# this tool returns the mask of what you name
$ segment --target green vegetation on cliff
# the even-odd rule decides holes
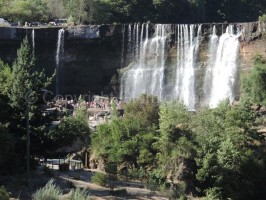
[[[245,97],[250,99],[251,102],[256,103],[261,107],[262,106],[266,106],[266,60],[261,57],[263,56],[259,56],[259,55],[254,58],[254,68],[253,68],[250,76],[244,79],[243,84],[243,88]]]
[[[97,129],[97,133],[92,136],[92,143],[91,150],[97,153],[107,164],[111,163],[121,167],[126,166],[129,176],[143,180],[147,182],[148,187],[170,189],[173,197],[180,198],[184,195],[191,194],[212,199],[261,199],[265,196],[266,184],[265,135],[258,130],[260,126],[261,114],[253,108],[253,104],[257,103],[265,106],[265,66],[265,62],[261,57],[257,57],[254,62],[255,66],[252,73],[244,82],[242,100],[236,105],[231,106],[229,101],[224,101],[215,109],[204,108],[195,112],[189,112],[181,102],[171,102],[158,104],[155,98],[143,95],[138,99],[129,103],[125,108],[125,116],[114,120],[108,124],[100,125]]]
[[[113,121],[109,124],[100,125],[96,134],[92,139],[93,148],[108,162],[116,163],[118,165],[127,164],[130,173],[136,173],[143,174],[140,178],[145,180],[158,186],[166,186],[169,181],[173,183],[177,191],[183,190],[185,194],[193,193],[200,196],[215,196],[219,199],[260,199],[264,194],[265,189],[266,171],[264,151],[265,140],[262,134],[257,131],[257,125],[256,120],[258,116],[247,101],[243,101],[237,106],[232,107],[226,100],[217,108],[212,110],[208,109],[204,109],[199,111],[195,114],[188,112],[184,106],[177,102],[169,103],[160,105],[159,130],[155,127],[147,122],[141,125],[146,117],[138,116],[138,110],[135,116],[131,112],[130,123],[124,118]],[[149,118],[155,118],[154,112],[149,112]],[[131,110],[137,110],[138,106],[135,103],[135,109]],[[155,112],[157,108],[153,108]]]
[[[204,108],[195,112],[189,112],[182,103],[176,101],[159,103],[156,97],[144,95],[126,104],[124,117],[114,115],[110,122],[98,126],[95,134],[91,134],[91,144],[87,147],[104,161],[108,173],[127,170],[127,176],[146,182],[147,187],[155,189],[169,189],[172,198],[180,198],[190,194],[201,197],[205,196],[210,199],[263,199],[266,194],[266,180],[265,133],[258,131],[261,120],[261,114],[252,107],[258,103],[259,107],[266,106],[265,61],[259,56],[255,58],[253,72],[243,81],[243,95],[237,105],[230,105],[229,101],[224,101],[215,109]],[[0,168],[1,174],[11,174],[18,169],[25,172],[25,165],[26,121],[25,116],[27,103],[29,103],[31,140],[31,158],[45,156],[49,153],[55,152],[57,148],[71,145],[72,141],[78,138],[85,140],[89,133],[86,105],[83,101],[72,116],[61,116],[61,122],[54,130],[50,126],[51,119],[45,118],[40,110],[44,103],[38,98],[38,93],[50,83],[52,78],[47,78],[43,71],[35,71],[35,58],[26,38],[18,51],[18,57],[11,68],[0,61],[0,107]],[[95,175],[94,181],[102,184],[106,177],[102,175]],[[46,192],[40,190],[34,195],[41,195]],[[59,194],[55,191],[55,197]],[[2,187],[2,192],[6,191]]]
[[[84,23],[94,23],[98,24],[103,23],[114,23],[143,22],[178,23],[215,22],[222,22],[226,21],[230,22],[251,21],[256,21],[258,17],[266,12],[266,8],[265,1],[257,0],[237,0],[233,1],[221,0],[126,0],[128,1],[120,0],[46,0],[0,0],[0,17],[4,17],[11,21],[47,21],[56,18],[68,18],[75,21],[77,24]]]

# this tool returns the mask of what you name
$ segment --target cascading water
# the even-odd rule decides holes
[[[232,102],[234,99],[234,89],[236,78],[238,68],[237,65],[237,58],[239,50],[239,43],[238,39],[241,35],[241,32],[238,30],[236,34],[234,34],[233,25],[227,26],[227,28],[225,33],[220,37],[218,46],[216,54],[216,58],[212,70],[212,78],[209,101],[209,107],[212,108],[217,107],[219,103],[223,100],[227,98]]]
[[[121,79],[121,90],[120,97],[125,100],[138,97],[142,94],[146,94],[155,95],[161,100],[163,96],[163,81],[164,77],[165,57],[165,52],[167,35],[170,29],[170,25],[162,25],[160,24],[155,26],[155,36],[149,40],[148,35],[148,25],[146,25],[146,34],[145,41],[141,44],[140,53],[139,50],[139,45],[135,45],[135,52],[139,52],[137,56],[137,61],[133,65],[130,70],[126,71],[123,75]],[[132,41],[139,41],[139,35],[139,31],[134,32],[135,39]],[[145,26],[141,26],[141,36],[144,36],[144,32]],[[138,25],[134,24],[134,29],[138,30]],[[143,41],[144,38],[141,38],[140,41]]]
[[[178,99],[184,102],[189,110],[194,110],[199,106],[208,106],[212,108],[216,107],[222,99],[229,98],[232,102],[234,98],[234,91],[237,74],[237,59],[239,48],[239,43],[238,39],[241,34],[240,30],[231,25],[227,28],[226,32],[219,36],[217,34],[216,26],[213,26],[212,32],[208,38],[207,52],[208,58],[205,62],[201,62],[202,50],[200,46],[206,34],[202,35],[202,25],[189,25],[185,24],[177,25],[167,25],[157,24],[154,28],[154,36],[149,39],[149,29],[152,29],[149,24],[134,24],[127,27],[128,35],[127,46],[129,55],[127,57],[131,63],[124,71],[121,78],[120,93],[120,98],[126,101],[136,98],[142,94],[155,95],[160,101]],[[169,50],[174,50],[173,43],[176,44],[176,59]],[[204,29],[203,33],[206,33],[206,29]],[[202,68],[206,64],[206,68]]]
[[[58,32],[57,48],[56,55],[56,92],[57,96],[59,93],[59,89],[60,73],[60,61],[62,60],[64,52],[64,31],[65,33],[64,29],[60,29]]]
[[[35,31],[36,30],[32,29],[32,44],[33,52],[35,49]]]
[[[204,81],[203,88],[204,95],[203,100],[203,102],[201,102],[201,105],[205,106],[209,106],[209,101],[210,103],[212,85],[213,77],[213,67],[215,63],[216,59],[216,55],[219,42],[219,38],[217,35],[216,30],[216,26],[213,26],[213,29],[212,34],[209,38],[208,51],[209,58],[207,64],[207,68],[206,68]]]
[[[121,57],[121,61],[120,68],[122,68],[124,64],[124,55],[125,51],[124,53],[125,49],[125,25],[122,25],[122,44]]]
[[[129,61],[130,60],[132,55],[132,30],[131,25],[128,25],[128,49],[127,52]]]
[[[177,59],[176,78],[176,82],[174,92],[174,98],[177,98],[183,101],[186,106],[191,110],[195,110],[195,68],[197,67],[195,62],[198,52],[199,46],[199,42],[201,31],[201,26],[196,27],[196,25],[178,25],[177,30]],[[196,29],[198,30],[196,34]]]

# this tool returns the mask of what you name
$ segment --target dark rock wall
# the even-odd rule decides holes
[[[117,70],[121,67],[122,33],[123,25],[92,25],[90,26],[83,26],[65,27],[64,57],[60,65],[59,74],[59,93],[63,95],[97,94],[110,94],[111,92],[115,95],[119,92],[110,84],[112,77],[118,74]],[[61,27],[52,27],[50,28],[35,28],[35,51],[37,66],[44,69],[49,75],[53,74],[56,67],[56,55],[58,31]],[[245,30],[241,37],[240,64],[245,69],[250,69],[252,65],[252,57],[256,54],[261,54],[265,56],[266,48],[266,43],[262,36],[266,31],[266,24],[250,23],[235,24],[240,28]],[[16,57],[16,52],[19,47],[22,40],[27,35],[31,43],[32,28],[8,28],[0,27],[0,58],[11,65]],[[203,40],[201,44],[199,55],[199,65],[204,67],[208,58],[207,51],[208,37],[212,31],[213,24],[203,24],[202,27]],[[174,65],[176,53],[174,38],[174,31],[172,35],[173,40],[168,43],[168,55],[167,64]],[[127,50],[127,28],[125,28],[125,37],[124,44],[125,48],[124,61],[124,67],[130,63],[126,54]],[[216,24],[217,30],[217,34],[220,35],[225,31],[227,24]],[[150,36],[153,34],[154,26],[150,25]],[[50,89],[55,92],[55,82]],[[171,67],[168,71],[171,75]]]
[[[116,74],[121,62],[121,52],[122,42],[121,26],[110,26],[104,25],[102,26],[70,27],[66,29],[65,33],[64,52],[64,57],[60,63],[59,76],[59,93],[62,95],[71,95],[90,94],[96,93],[99,94],[110,94],[111,92],[116,93],[110,86],[111,78]],[[35,28],[35,53],[37,66],[41,69],[45,69],[46,73],[50,75],[55,71],[56,67],[57,38],[60,27],[54,28]],[[0,28],[0,58],[11,65],[14,61],[16,57],[17,51],[23,38],[27,35],[29,39],[30,43],[32,43],[32,29],[28,28]],[[50,88],[54,93],[55,89],[55,83]]]

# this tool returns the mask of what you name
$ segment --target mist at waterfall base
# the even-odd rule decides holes
[[[130,65],[121,73],[120,98],[125,101],[137,98],[142,94],[154,95],[158,97],[159,101],[167,101],[177,99],[183,102],[189,110],[194,110],[199,107],[207,106],[211,108],[217,107],[222,100],[229,99],[232,103],[235,98],[235,90],[237,82],[238,70],[239,37],[241,36],[241,30],[233,25],[229,25],[219,37],[214,26],[212,32],[208,37],[208,59],[203,68],[199,66],[199,54],[203,36],[201,25],[173,25],[159,24],[155,25],[154,35],[150,30],[149,24],[129,24],[123,31],[123,37],[127,44],[122,47],[122,55],[127,54],[125,59],[130,60]],[[176,49],[175,61],[169,64],[169,49]],[[174,44],[170,43],[174,40]]]

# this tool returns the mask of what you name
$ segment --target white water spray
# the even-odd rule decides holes
[[[143,46],[142,50],[137,57],[138,59],[131,69],[124,73],[121,79],[121,98],[125,100],[130,100],[131,98],[135,98],[143,94],[156,95],[160,101],[161,98],[162,100],[163,90],[164,69],[165,65],[165,55],[166,41],[169,28],[169,25],[162,25],[160,24],[155,26],[155,36],[150,39],[146,38],[145,40],[141,46]],[[148,26],[146,26],[146,37],[147,35]],[[136,44],[136,49],[138,46]]]
[[[32,29],[32,44],[33,52],[35,49],[35,31],[36,30]]]
[[[226,32],[220,37],[218,46],[216,54],[216,59],[212,71],[212,81],[210,93],[209,106],[211,108],[217,107],[220,102],[228,97],[231,103],[234,99],[234,89],[238,67],[237,66],[237,58],[239,50],[239,43],[238,39],[241,35],[241,32],[238,30],[237,34],[234,34],[233,26],[231,24],[226,30]]]
[[[191,25],[178,25],[177,30],[178,35],[177,36],[177,59],[176,78],[176,82],[175,86],[174,93],[175,98],[182,100],[189,110],[195,110],[195,97],[196,99],[195,90],[195,70],[196,66],[195,61],[198,54],[200,34],[201,32],[201,26]],[[199,30],[196,32],[197,28]]]
[[[64,52],[64,31],[65,33],[64,29],[60,29],[58,32],[57,48],[56,55],[56,94],[59,94],[59,89],[60,73],[60,62],[62,59]]]

